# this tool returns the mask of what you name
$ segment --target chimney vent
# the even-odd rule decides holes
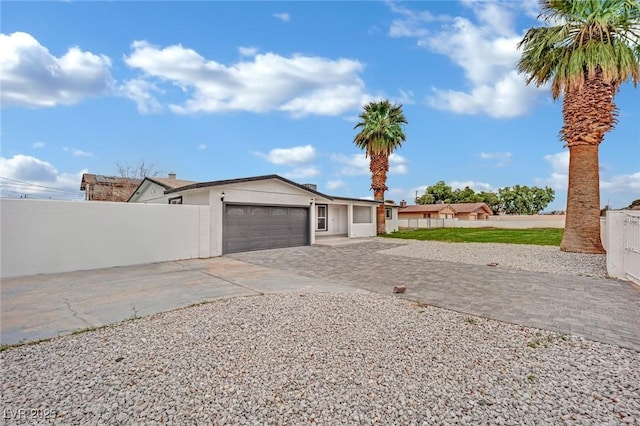
[[[176,179],[176,174],[174,173],[169,173],[168,176],[169,179]]]
[[[400,203],[400,208],[403,208],[407,207],[407,202],[404,200],[403,199]]]
[[[317,186],[316,184],[306,183],[307,184],[303,184],[302,186],[308,189],[315,191],[317,191]]]

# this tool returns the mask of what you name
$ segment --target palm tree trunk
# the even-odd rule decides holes
[[[563,251],[585,253],[606,253],[601,243],[600,228],[600,210],[598,145],[575,145],[570,147],[569,180],[567,202],[566,220],[564,233],[560,248]]]
[[[563,251],[585,253],[605,253],[600,237],[600,203],[598,150],[606,132],[610,130],[615,123],[616,108],[613,99],[616,89],[614,85],[604,82],[600,71],[594,75],[586,77],[582,90],[567,90],[564,95],[563,106],[564,124],[560,135],[569,148],[570,157],[566,219],[564,235],[560,248]]]
[[[376,226],[377,234],[386,234],[386,222],[384,200],[384,194],[387,189],[386,182],[387,173],[389,168],[388,156],[384,154],[370,154],[370,170],[372,174],[372,181],[371,188],[374,192],[374,200],[382,202],[376,209]]]

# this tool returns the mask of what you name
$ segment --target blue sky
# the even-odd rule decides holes
[[[338,196],[371,197],[367,159],[353,144],[357,117],[366,102],[384,98],[401,104],[408,120],[406,141],[392,158],[386,199],[410,201],[427,186],[443,180],[454,187],[470,186],[477,191],[516,185],[552,186],[557,198],[546,210],[565,209],[568,151],[557,138],[562,123],[561,101],[554,102],[547,87],[526,86],[513,67],[518,58],[517,44],[528,27],[539,25],[535,0],[511,2],[92,2],[2,2],[0,60],[2,102],[0,172],[3,197],[83,199],[79,189],[82,172],[115,176],[118,163],[135,167],[143,161],[162,176],[174,171],[180,179],[207,181],[276,173],[300,183],[317,183],[319,191]],[[640,107],[637,89],[627,82],[616,97],[620,122],[600,146],[601,202],[621,209],[640,196]]]

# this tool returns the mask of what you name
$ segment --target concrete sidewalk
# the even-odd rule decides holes
[[[367,292],[352,287],[333,284],[323,280],[247,263],[229,258],[222,257],[203,260],[199,259],[55,274],[40,275],[3,279],[1,285],[0,316],[0,344],[14,344],[70,334],[74,331],[111,324],[131,319],[213,300],[273,293],[293,292],[297,293],[316,292]]]

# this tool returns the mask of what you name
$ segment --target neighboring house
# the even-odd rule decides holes
[[[139,182],[130,195],[127,202],[153,202],[157,198],[164,201],[166,198],[164,195],[165,191],[197,183],[196,181],[183,180],[177,179],[175,173],[170,173],[167,178],[153,177],[147,177],[143,180]]]
[[[142,179],[138,179],[122,177],[97,175],[86,173],[82,175],[80,190],[85,192],[85,200],[92,201],[103,201],[126,202],[136,188],[141,183]]]
[[[427,218],[448,219],[473,220],[486,220],[493,214],[490,208],[484,203],[454,203],[450,204],[437,204],[415,205],[400,207],[398,214],[400,219],[423,219]]]
[[[345,236],[351,238],[376,236],[376,208],[378,202],[367,200],[326,195],[317,191],[315,185],[302,185],[276,175],[267,175],[245,178],[193,183],[167,188],[155,178],[145,178],[128,202],[210,205],[211,235],[211,256],[254,250],[309,245],[315,242],[316,237],[329,236]],[[163,184],[175,183],[164,179]]]
[[[485,220],[489,219],[489,216],[493,216],[493,212],[486,203],[454,203],[449,205],[455,210],[455,218],[462,220]]]

